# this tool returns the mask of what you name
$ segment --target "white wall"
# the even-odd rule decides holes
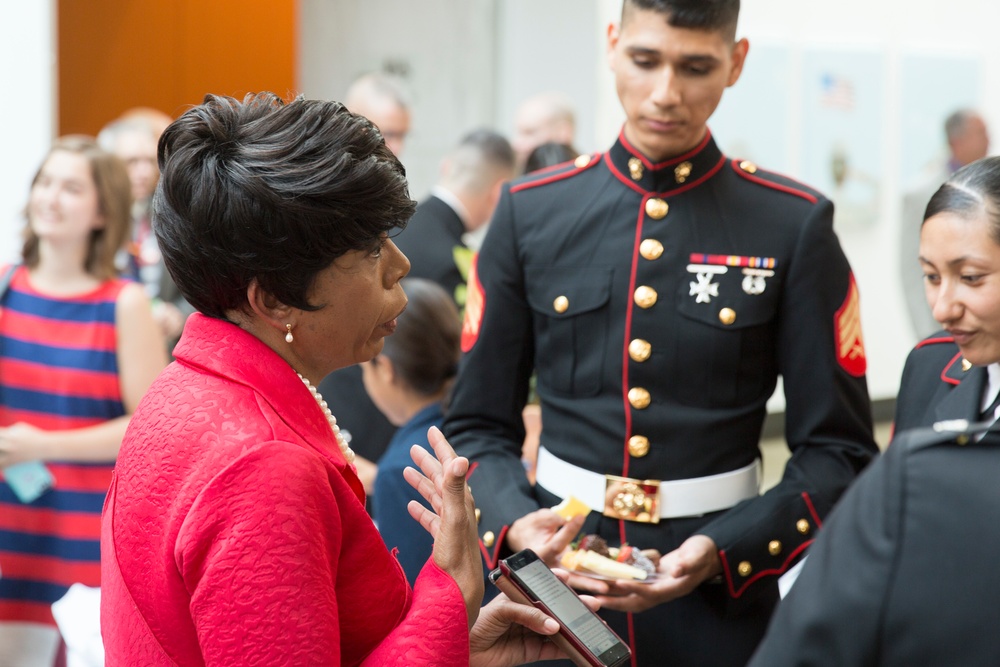
[[[6,2],[0,5],[0,62],[6,63],[0,70],[0,87],[7,96],[2,115],[5,134],[5,158],[0,161],[0,263],[16,260],[20,251],[20,233],[24,223],[21,212],[26,201],[31,179],[51,142],[55,126],[55,25],[53,0],[40,0],[32,2]]]
[[[841,241],[855,271],[862,297],[862,321],[869,363],[869,387],[873,398],[894,397],[905,357],[916,340],[905,311],[900,282],[899,261],[915,262],[915,258],[899,258],[900,206],[903,190],[912,184],[900,182],[901,165],[900,90],[898,83],[901,59],[910,55],[956,55],[977,57],[981,65],[980,107],[995,134],[994,153],[1000,145],[1000,88],[994,84],[1000,74],[1000,53],[995,48],[996,26],[1000,24],[1000,4],[993,0],[955,0],[945,4],[930,0],[838,0],[834,2],[804,2],[800,0],[744,0],[739,32],[751,40],[751,58],[753,41],[782,43],[800,47],[858,47],[877,50],[885,55],[885,101],[881,127],[883,156],[878,175],[883,182],[881,216],[876,224],[868,228],[840,230]],[[936,92],[929,88],[927,95],[931,98]]]
[[[495,48],[496,0],[300,0],[299,90],[308,97],[341,100],[352,79],[367,71],[391,69],[405,81],[413,102],[412,129],[401,160],[406,167],[412,196],[420,200],[437,179],[441,157],[467,132],[477,127],[495,125]]]

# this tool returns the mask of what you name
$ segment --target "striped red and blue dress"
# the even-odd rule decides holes
[[[126,281],[109,279],[90,293],[69,297],[52,298],[31,288],[25,267],[18,267],[0,304],[0,427],[22,422],[47,430],[63,430],[90,426],[124,415],[119,385],[115,317],[116,300]],[[55,486],[29,505],[21,502],[5,481],[0,481],[0,621],[24,621],[54,625],[50,605],[61,597],[72,583],[79,582],[91,586],[100,586],[100,516],[114,462],[97,464],[51,461],[46,463],[55,478]]]

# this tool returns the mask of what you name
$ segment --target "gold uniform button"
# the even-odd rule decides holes
[[[667,215],[669,208],[668,203],[659,198],[650,198],[645,205],[645,211],[650,217],[656,220],[662,219]]]
[[[644,409],[650,405],[651,401],[651,395],[647,389],[640,387],[632,387],[628,393],[628,399],[633,408],[638,409]]]
[[[480,521],[481,517],[481,511],[479,508],[475,508],[474,512],[477,525]]]
[[[963,358],[961,364],[961,365],[963,372],[968,372],[972,367],[972,363],[967,360],[968,359]]]
[[[730,325],[734,323],[736,319],[736,314],[734,310],[728,307],[722,309],[719,313],[719,321],[725,325]]]
[[[483,544],[488,548],[492,547],[495,542],[495,534],[491,531],[487,531],[482,537]]]
[[[652,307],[657,302],[658,294],[654,288],[647,286],[639,286],[634,293],[634,301],[640,308],[647,309]]]
[[[575,159],[574,163],[575,167],[580,168],[586,167],[590,162],[591,156],[587,154],[582,154]]]
[[[658,259],[663,254],[664,248],[663,244],[657,240],[653,239],[646,239],[641,242],[639,250],[641,255],[644,259],[652,261]]]
[[[745,577],[749,576],[753,570],[752,565],[747,561],[743,561],[739,563],[737,570],[740,576]]]
[[[740,162],[740,168],[744,171],[750,174],[753,174],[757,172],[758,168],[753,162],[747,160]]]
[[[553,307],[556,312],[561,314],[567,311],[569,307],[569,301],[567,297],[561,295],[556,298],[553,302]]]
[[[969,441],[969,436],[965,434],[961,434],[956,437],[956,443],[961,446],[967,445]]]
[[[782,550],[782,545],[780,541],[776,540],[771,540],[768,545],[768,551],[772,556],[776,556],[780,554]]]
[[[628,350],[630,358],[634,361],[639,363],[647,361],[651,355],[651,345],[648,341],[641,339],[634,339],[629,343]]]
[[[804,535],[810,533],[810,526],[809,522],[805,519],[801,519],[796,522],[796,528],[798,532]]]
[[[650,448],[650,443],[647,437],[640,435],[633,435],[628,442],[628,449],[631,456],[639,458],[644,457],[648,452]]]

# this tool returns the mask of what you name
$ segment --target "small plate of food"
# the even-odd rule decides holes
[[[609,547],[606,541],[600,536],[589,534],[584,536],[561,557],[561,565],[567,570],[591,578],[608,581],[635,581],[639,583],[653,583],[658,577],[656,565],[649,555],[658,556],[655,552],[644,552],[638,548],[625,544],[620,547]]]

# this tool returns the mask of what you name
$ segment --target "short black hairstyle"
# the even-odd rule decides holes
[[[209,95],[168,127],[159,140],[158,159],[161,177],[152,201],[152,224],[167,268],[184,298],[203,314],[219,318],[248,307],[246,291],[252,281],[283,304],[304,310],[318,309],[306,298],[317,274],[346,252],[377,249],[386,233],[405,224],[416,208],[409,196],[404,167],[385,145],[380,132],[365,118],[350,112],[341,103],[297,98],[288,104],[271,92],[248,94],[242,101],[229,97]]]
[[[990,225],[990,237],[1000,245],[1000,156],[980,159],[963,167],[954,173],[932,196],[925,210],[924,221],[940,213],[951,213],[970,219],[982,213],[986,215]]]
[[[665,16],[669,25],[680,28],[714,32],[723,32],[731,39],[735,37],[740,8],[740,0],[624,0],[621,20],[624,25],[630,8],[657,12]]]
[[[534,148],[529,154],[525,162],[524,170],[525,174],[568,162],[578,157],[579,153],[572,145],[556,142],[546,142]]]

